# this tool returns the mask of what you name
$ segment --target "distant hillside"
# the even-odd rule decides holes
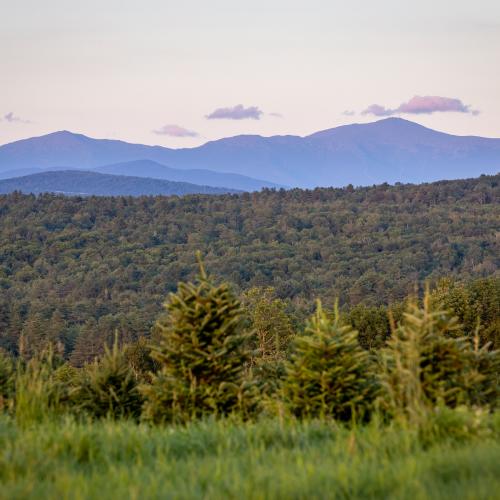
[[[181,182],[187,182],[202,185],[235,189],[246,191],[257,191],[265,187],[270,188],[275,188],[282,187],[276,184],[242,175],[229,173],[221,173],[213,171],[201,169],[187,169],[187,170],[171,168],[151,160],[136,160],[132,161],[102,166],[92,170],[94,171],[108,174],[155,178]]]
[[[15,142],[0,147],[0,171],[28,168],[46,168],[56,167],[92,169],[105,165],[142,160],[150,160],[175,169],[207,169],[228,174],[248,175],[280,185],[304,187],[356,185],[369,185],[381,183],[410,182],[416,183],[477,176],[483,173],[494,174],[500,171],[500,139],[456,136],[435,131],[409,121],[398,118],[389,118],[372,123],[341,126],[302,137],[288,135],[268,137],[244,135],[212,141],[196,148],[172,149],[156,146],[148,146],[113,140],[99,140],[65,131]]]
[[[49,192],[70,195],[97,195],[101,196],[108,195],[112,196],[125,195],[133,196],[148,195],[175,195],[198,194],[221,194],[238,192],[236,190],[198,185],[188,183],[129,176],[103,174],[94,172],[71,170],[70,171],[44,172],[10,179],[0,180],[0,193],[4,194],[18,191],[37,194]]]

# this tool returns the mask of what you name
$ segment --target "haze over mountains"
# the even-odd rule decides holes
[[[0,176],[14,176],[17,170],[28,174],[33,169],[53,170],[57,168],[93,170],[100,173],[148,177],[235,189],[250,190],[279,186],[300,187],[359,185],[401,182],[417,183],[445,179],[473,177],[483,174],[496,174],[500,169],[500,139],[456,136],[435,131],[409,121],[398,118],[390,118],[371,123],[342,126],[315,133],[305,137],[291,136],[277,136],[267,137],[244,135],[221,139],[193,148],[176,149],[127,143],[122,141],[95,139],[65,131],[15,142],[0,147]]]

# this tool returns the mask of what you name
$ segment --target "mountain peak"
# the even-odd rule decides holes
[[[419,124],[399,117],[389,117],[376,121],[365,123],[356,123],[344,125],[316,132],[310,135],[306,136],[306,138],[312,138],[323,137],[327,135],[343,133],[364,133],[389,131],[393,132],[398,131],[429,131],[433,133],[439,133],[441,132],[434,131]]]

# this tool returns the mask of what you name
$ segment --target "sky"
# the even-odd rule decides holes
[[[369,122],[388,116],[399,116],[448,133],[500,137],[500,2],[496,0],[348,0],[180,0],[0,0],[0,144],[65,129],[99,138],[114,138],[133,142],[174,147],[192,147],[210,140],[241,134],[279,135],[285,134],[304,135],[344,124]]]

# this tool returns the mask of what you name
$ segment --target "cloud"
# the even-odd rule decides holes
[[[12,112],[9,112],[3,116],[3,120],[9,123],[26,123],[24,124],[32,123],[28,120],[24,120],[17,116]],[[2,120],[1,118],[0,121]]]
[[[397,111],[388,109],[380,105],[376,104],[372,104],[361,113],[363,115],[371,114],[375,116],[389,116],[393,114]]]
[[[401,104],[398,108],[392,109],[376,104],[369,105],[361,114],[365,115],[370,114],[376,116],[390,116],[398,114],[431,114],[437,112],[457,112],[475,115],[479,114],[479,110],[472,110],[470,105],[465,105],[460,99],[437,96],[415,96],[408,101]]]
[[[269,112],[269,116],[270,116],[278,118],[282,118],[284,117],[283,114],[276,112],[271,112],[270,114]]]
[[[153,133],[159,135],[164,135],[174,137],[197,137],[200,135],[196,132],[174,124],[169,124],[163,126],[158,129],[153,130]]]
[[[224,119],[237,120],[250,119],[259,120],[264,113],[256,106],[252,106],[245,108],[241,103],[233,107],[222,108],[218,108],[208,115],[206,115],[206,119]]]
[[[346,110],[342,112],[342,115],[347,116],[353,116],[355,115],[355,111],[351,110]]]

